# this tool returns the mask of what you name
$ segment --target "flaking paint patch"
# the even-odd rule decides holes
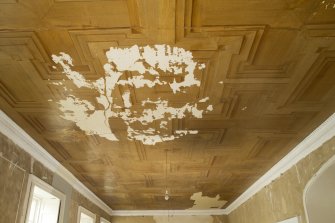
[[[155,216],[153,217],[156,223],[214,223],[214,219],[212,216],[208,215],[204,216]]]
[[[130,108],[132,105],[130,101],[130,92],[128,91],[126,91],[122,96],[124,103],[124,107],[126,108]]]
[[[321,3],[321,4],[324,8],[326,10],[331,9],[335,9],[335,0],[322,0]]]
[[[197,192],[192,195],[190,199],[193,200],[194,200],[194,204],[192,208],[188,208],[191,209],[206,209],[217,208],[219,209],[223,207],[223,206],[228,202],[224,200],[220,200],[220,195],[215,195],[217,196],[213,198],[206,196],[202,196],[202,192]]]
[[[202,103],[203,103],[209,100],[209,97],[206,97],[200,100],[198,101]]]
[[[62,105],[60,109],[64,114],[61,118],[75,122],[78,127],[84,131],[87,135],[91,135],[96,134],[113,141],[117,141],[118,140],[112,132],[103,110],[95,110],[95,108],[89,101],[85,100],[80,100],[73,96],[68,96],[65,100],[61,100],[58,102]]]
[[[141,141],[145,144],[150,145],[155,145],[156,143],[173,140],[189,134],[197,134],[198,130],[176,130],[173,135],[167,134],[163,134],[162,130],[167,129],[168,120],[177,119],[184,119],[187,115],[196,118],[202,118],[204,112],[208,112],[214,110],[212,105],[203,106],[203,104],[209,101],[209,96],[192,103],[187,103],[183,106],[179,107],[175,107],[169,106],[168,100],[147,98],[141,102],[144,109],[141,111],[136,111],[130,99],[131,97],[130,90],[122,93],[123,105],[117,104],[114,101],[112,95],[117,86],[125,86],[134,88],[153,87],[157,85],[165,85],[169,86],[174,94],[179,93],[184,93],[186,88],[193,86],[200,86],[200,81],[195,78],[195,70],[200,70],[205,68],[205,64],[199,64],[193,60],[192,53],[181,48],[164,45],[147,46],[141,47],[135,45],[129,48],[111,48],[106,53],[108,61],[104,66],[105,76],[94,81],[86,80],[84,76],[78,72],[72,70],[73,65],[72,58],[67,54],[62,52],[58,55],[52,55],[53,61],[61,66],[65,75],[78,88],[88,88],[97,91],[100,95],[96,98],[96,102],[103,106],[103,110],[95,108],[89,101],[78,98],[74,95],[70,95],[64,100],[59,100],[60,109],[64,114],[62,117],[67,120],[73,121],[78,127],[90,135],[95,134],[110,140],[114,141],[118,140],[112,131],[109,122],[109,118],[121,118],[127,126],[128,139]],[[175,77],[172,83],[159,80],[161,72],[166,73],[170,73],[175,76],[183,74],[184,76],[182,82],[176,82]],[[134,72],[138,74],[131,77],[120,79],[125,72]],[[148,126],[154,122],[159,122],[159,129],[153,129]],[[147,126],[147,129],[135,129],[135,123],[139,123],[143,126]],[[149,75],[154,78],[146,79],[144,75]]]
[[[75,85],[79,88],[83,87],[92,88],[82,75],[78,72],[74,71],[71,70],[72,65],[73,67],[72,59],[69,55],[62,52],[59,54],[62,56],[58,56],[52,55],[52,57],[53,61],[57,64],[60,64],[64,70],[64,72],[68,78],[68,79],[72,80]]]

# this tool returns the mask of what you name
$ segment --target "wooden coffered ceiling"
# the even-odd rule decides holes
[[[222,200],[228,201],[225,207],[233,201],[335,110],[335,1],[324,0],[123,0],[0,0],[0,108],[107,204],[114,210],[126,210],[187,209],[193,206],[194,201],[190,199],[194,193],[202,192],[203,196],[214,197],[219,194]],[[73,123],[62,118],[56,101],[65,98],[67,94],[62,86],[51,84],[64,78],[59,68],[55,70],[51,55],[65,52],[73,57],[74,65],[73,69],[83,74],[87,79],[96,80],[104,73],[102,67],[106,60],[105,53],[110,47],[129,47],[136,44],[140,46],[159,44],[168,44],[192,51],[195,60],[206,64],[206,68],[198,77],[201,81],[200,87],[188,94],[175,96],[167,89],[155,88],[142,92],[133,91],[132,100],[134,104],[151,95],[168,98],[171,104],[177,105],[208,96],[214,109],[201,119],[187,118],[173,121],[169,127],[171,132],[181,129],[195,129],[200,132],[196,135],[188,135],[179,139],[150,146],[137,141],[122,140],[115,142],[93,135],[87,135]],[[95,96],[89,90],[79,89],[73,93],[93,102]],[[125,135],[125,127],[115,120],[111,124],[112,130],[120,135]],[[170,200],[166,203],[164,196],[166,185],[170,192]],[[65,79],[65,86],[71,87],[71,82]],[[164,177],[167,167],[167,183]]]

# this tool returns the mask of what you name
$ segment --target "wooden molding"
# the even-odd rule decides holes
[[[166,215],[173,216],[191,216],[212,215],[220,215],[224,214],[224,210],[220,209],[210,209],[206,210],[133,210],[129,211],[125,210],[114,210],[112,213],[113,216],[168,216]]]

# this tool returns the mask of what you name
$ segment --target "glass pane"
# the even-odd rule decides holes
[[[26,222],[29,223],[56,223],[58,222],[60,203],[60,199],[48,192],[36,186],[34,186],[31,204],[29,212],[29,216]]]
[[[94,219],[93,218],[89,216],[84,213],[81,213],[80,218],[80,223],[94,223]]]
[[[33,223],[37,222],[37,218],[38,212],[37,214],[39,207],[38,208],[39,202],[39,200],[35,197],[33,197],[30,210],[29,217],[29,221],[27,222],[32,223]]]

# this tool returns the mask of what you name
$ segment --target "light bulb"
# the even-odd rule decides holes
[[[165,196],[166,197],[164,197],[166,201],[169,200],[169,195],[167,190],[166,189]]]

